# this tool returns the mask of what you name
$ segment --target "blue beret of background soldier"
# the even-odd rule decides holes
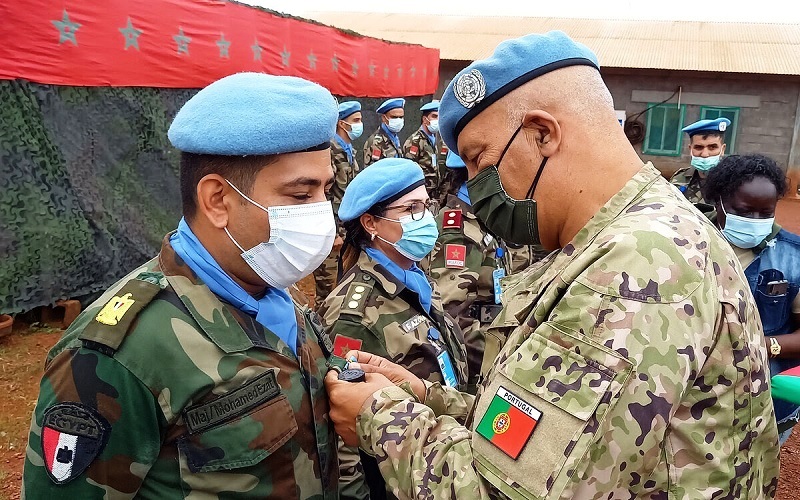
[[[690,166],[679,169],[670,177],[670,182],[680,190],[688,200],[697,206],[700,210],[708,215],[712,214],[714,201],[705,199],[703,195],[703,189],[708,172],[718,164],[726,148],[725,138],[726,132],[731,123],[729,119],[722,117],[715,119],[703,119],[681,129],[689,136],[689,147],[691,158]]]
[[[440,134],[468,166],[467,188],[473,211],[490,232],[508,242],[538,244],[554,252],[542,262],[509,279],[502,294],[504,308],[486,333],[506,339],[479,388],[466,424],[458,420],[474,399],[455,388],[431,384],[389,360],[355,350],[349,354],[368,375],[362,384],[348,384],[326,375],[333,421],[344,442],[375,456],[382,475],[398,497],[520,498],[773,497],[778,483],[778,437],[768,378],[768,360],[756,306],[733,251],[716,228],[649,164],[643,164],[616,120],[612,98],[600,75],[596,55],[561,32],[529,35],[501,43],[489,58],[473,62],[453,78],[440,100]]]
[[[458,326],[444,311],[436,287],[416,264],[427,257],[436,242],[438,234],[435,218],[436,204],[430,200],[425,188],[423,170],[415,163],[402,157],[379,160],[355,176],[345,192],[339,212],[346,231],[341,267],[342,275],[338,284],[319,310],[336,354],[342,356],[353,348],[393,360],[427,382],[464,390],[468,379],[464,339]],[[341,494],[347,497],[364,497],[366,493],[365,480],[374,497],[384,497],[386,489],[374,458],[363,455],[360,467],[358,451],[352,448],[339,451],[342,465]]]
[[[398,134],[404,128],[404,113],[405,99],[401,98],[386,99],[375,111],[380,115],[380,123],[378,127],[367,139],[363,147],[364,162],[362,167],[366,167],[383,158],[403,158],[402,146]]]
[[[242,73],[226,77],[201,90],[180,109],[169,130],[169,139],[180,152],[183,216],[176,231],[166,235],[157,257],[130,273],[84,311],[49,354],[32,423],[23,478],[25,498],[181,498],[208,495],[231,498],[336,498],[338,470],[335,441],[322,381],[330,351],[318,320],[291,285],[314,269],[330,251],[335,235],[334,216],[324,191],[333,183],[329,147],[338,114],[333,96],[319,85],[294,77]]]

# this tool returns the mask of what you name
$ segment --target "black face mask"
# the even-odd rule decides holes
[[[532,198],[548,158],[543,158],[536,175],[524,200],[515,200],[508,195],[503,187],[499,173],[499,165],[507,151],[522,128],[521,124],[516,130],[502,152],[496,164],[486,168],[466,183],[474,213],[490,233],[505,241],[523,245],[540,244],[540,239],[537,220],[536,201]]]

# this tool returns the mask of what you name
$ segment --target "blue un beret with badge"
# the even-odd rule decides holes
[[[196,94],[179,110],[168,131],[168,137],[173,146],[183,152],[232,156],[255,155],[272,155],[324,148],[334,136],[338,114],[336,101],[329,91],[320,85],[297,77],[268,75],[262,73],[246,72],[227,76],[207,86]]]
[[[372,164],[357,174],[349,184],[345,190],[338,213],[340,219],[345,222],[358,218],[376,204],[397,199],[420,186],[424,186],[424,173],[418,164],[410,160],[402,158],[384,158]]]
[[[391,98],[383,102],[375,111],[379,114],[383,114],[395,109],[399,108],[403,108],[405,104],[405,98]]]
[[[545,34],[532,34],[502,42],[489,58],[473,62],[456,75],[445,90],[440,102],[440,134],[450,150],[457,150],[457,140],[460,133],[471,120],[492,104],[518,87],[542,75],[567,66],[586,65],[599,69],[599,64],[596,56],[588,47],[573,40],[561,31],[552,31]]]
[[[343,120],[355,113],[361,111],[361,106],[360,102],[356,101],[346,101],[338,104],[338,116],[339,120]]]
[[[420,111],[424,112],[431,111],[439,111],[440,101],[436,100],[435,100],[431,102],[423,105],[420,109]]]
[[[454,169],[466,168],[465,163],[461,157],[452,150],[448,150],[445,163],[446,167]]]
[[[698,121],[690,125],[683,128],[682,131],[687,133],[691,137],[697,134],[701,133],[724,132],[731,123],[729,119],[722,117],[713,120],[707,119]]]

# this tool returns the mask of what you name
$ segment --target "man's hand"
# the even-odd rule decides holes
[[[350,382],[338,380],[338,373],[332,369],[327,374],[324,380],[330,403],[330,416],[334,424],[335,429],[346,445],[355,447],[359,446],[359,440],[356,430],[356,419],[366,400],[370,398],[374,392],[392,385],[391,381],[379,373],[366,373],[366,380],[362,382]]]
[[[420,402],[425,402],[426,388],[422,380],[406,369],[399,365],[389,361],[382,357],[365,352],[353,350],[347,353],[345,359],[350,360],[350,368],[361,368],[367,374],[374,373],[382,375],[398,386],[404,382],[408,382],[414,393]],[[351,361],[355,358],[355,362]]]

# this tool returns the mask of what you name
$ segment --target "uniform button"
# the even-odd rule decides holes
[[[363,286],[359,286],[355,287],[355,292],[359,293],[363,293],[365,291],[365,287]]]
[[[359,300],[361,299],[363,295],[360,293],[355,293],[351,296],[351,300]]]
[[[363,281],[369,282],[372,279],[370,275],[364,275],[363,277]]]
[[[350,301],[348,304],[348,308],[353,309],[357,308],[358,306],[358,302],[356,301]]]

